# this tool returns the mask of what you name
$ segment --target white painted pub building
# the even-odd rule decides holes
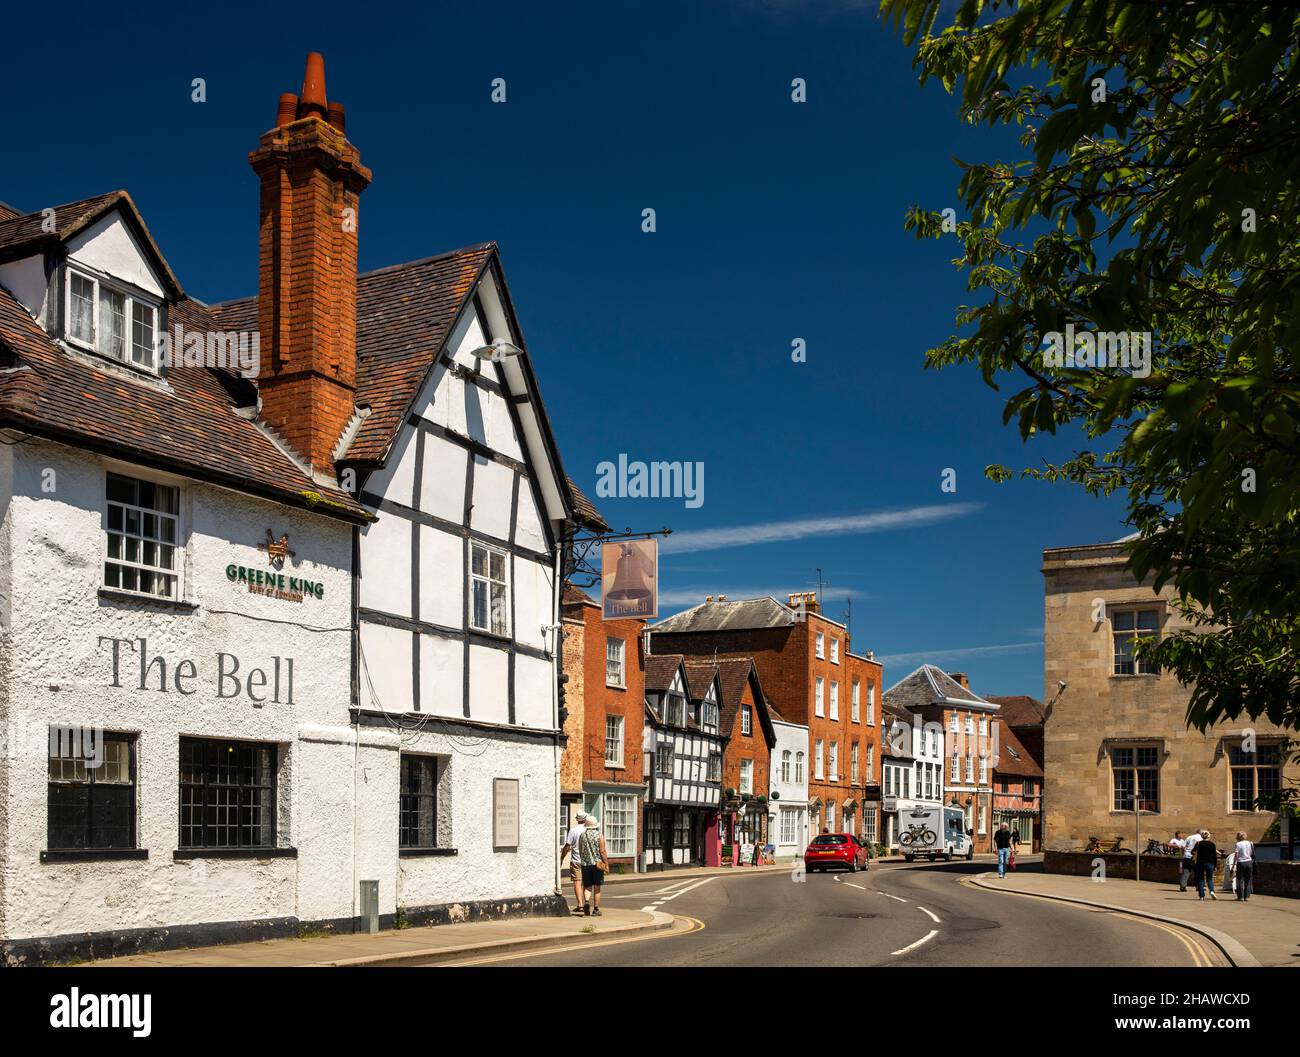
[[[124,191],[29,213],[0,205],[0,946],[0,962],[18,964],[294,933],[306,924],[350,930],[361,911],[363,882],[377,882],[380,922],[462,920],[515,913],[561,913],[555,828],[561,731],[555,634],[564,546],[585,504],[564,474],[493,243],[357,276],[357,200],[371,178],[346,135],[343,108],[325,98],[323,62],[311,55],[301,96],[282,95],[276,123],[249,158],[260,183],[258,296],[211,307],[187,297]],[[211,359],[223,346],[257,353],[243,371]]]

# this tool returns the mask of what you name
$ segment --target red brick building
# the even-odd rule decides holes
[[[815,596],[801,595],[784,604],[771,597],[731,602],[722,595],[650,627],[650,653],[678,653],[696,659],[752,657],[768,700],[785,719],[809,726],[809,812],[812,831],[824,828],[864,834],[874,840],[878,829],[880,737],[879,706],[883,674],[881,665],[871,658],[851,654],[846,627],[821,615]]]
[[[573,701],[575,708],[568,728],[571,732],[561,760],[562,790],[569,804],[568,819],[579,805],[599,818],[612,864],[632,871],[643,846],[640,830],[646,773],[643,756],[645,672],[642,644],[644,621],[636,619],[603,620],[600,606],[582,590],[569,585],[564,594],[565,668],[570,677],[565,702]],[[574,689],[580,689],[580,700],[574,700]],[[580,774],[580,786],[573,788]]]
[[[721,803],[718,835],[721,861],[752,865],[754,856],[743,857],[741,849],[751,847],[760,851],[770,841],[769,818],[775,808],[769,804],[771,752],[777,741],[766,699],[752,658],[722,658],[715,662],[687,661],[686,668],[692,686],[699,679],[717,676],[720,708],[720,731],[724,738],[722,777],[723,798]]]
[[[1007,722],[1000,718],[996,720],[999,733],[998,752],[994,763],[993,816],[995,829],[1004,821],[1019,835],[1021,849],[1025,851],[1039,851],[1042,844],[1042,806],[1043,770]]]
[[[1025,695],[1000,696],[987,695],[986,699],[1000,706],[999,718],[1014,734],[1029,756],[1041,769],[1043,762],[1045,711],[1043,704],[1035,698]]]

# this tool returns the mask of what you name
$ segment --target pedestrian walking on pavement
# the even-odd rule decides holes
[[[575,822],[566,835],[565,841],[560,850],[560,861],[562,865],[567,854],[569,861],[569,871],[574,890],[576,905],[572,913],[579,914],[584,912],[585,902],[585,895],[582,877],[582,867],[579,842],[585,830],[586,812],[576,812]]]
[[[994,842],[998,858],[998,874],[999,878],[1005,877],[1006,870],[1011,854],[1012,843],[1011,832],[1004,821],[994,833]]]
[[[608,863],[607,849],[596,818],[588,815],[585,825],[585,830],[580,839],[580,854],[582,865],[583,885],[591,894],[591,909],[584,907],[584,913],[601,917],[600,902],[600,893]]]
[[[1210,898],[1217,901],[1217,896],[1214,890],[1214,873],[1217,866],[1217,848],[1208,830],[1202,830],[1200,840],[1196,843],[1195,852],[1196,885],[1199,899],[1204,900],[1207,887]]]
[[[1254,853],[1254,845],[1246,836],[1245,832],[1238,832],[1234,854],[1236,866],[1235,893],[1238,900],[1248,901],[1253,891]]]
[[[1194,829],[1182,844],[1183,854],[1180,869],[1180,892],[1186,892],[1189,879],[1193,877],[1195,865],[1195,848],[1202,838],[1200,831]]]

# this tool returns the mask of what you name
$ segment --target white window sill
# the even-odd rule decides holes
[[[480,635],[498,640],[504,642],[508,642],[512,641],[512,635],[508,632],[498,632],[475,626],[471,624],[469,629],[471,634]]]
[[[144,603],[184,612],[192,612],[199,608],[198,604],[183,600],[142,593],[138,593],[109,587],[99,587],[98,592],[98,597],[107,601]]]

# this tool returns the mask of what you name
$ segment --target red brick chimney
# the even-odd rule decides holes
[[[968,678],[963,672],[949,672],[947,675],[965,689],[970,690]]]
[[[333,451],[354,412],[356,369],[356,298],[358,197],[372,178],[345,135],[343,106],[326,100],[323,56],[315,52],[308,55],[301,97],[286,93],[280,97],[276,126],[264,134],[249,160],[260,181],[259,276],[258,314],[261,357],[259,380],[262,419],[316,471],[333,475]]]

